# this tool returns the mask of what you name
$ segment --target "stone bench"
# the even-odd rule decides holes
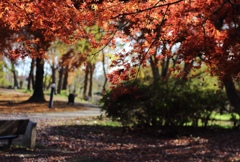
[[[8,140],[8,146],[9,148],[12,144],[12,140],[16,139],[17,138],[21,135],[23,135],[22,140],[22,145],[29,148],[33,148],[35,147],[36,139],[36,127],[37,123],[33,122],[28,119],[11,119],[7,120],[0,120],[0,140]]]

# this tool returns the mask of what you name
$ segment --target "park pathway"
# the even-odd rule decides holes
[[[39,119],[48,118],[46,119],[53,118],[63,118],[80,117],[85,117],[94,116],[98,116],[104,113],[102,112],[101,112],[100,108],[97,107],[93,105],[86,104],[86,105],[82,107],[87,109],[83,110],[68,112],[56,112],[40,113],[28,114],[28,118],[33,119]]]
[[[98,116],[102,114],[101,109],[96,105],[89,102],[81,102],[77,101],[76,100],[75,105],[81,108],[81,110],[72,111],[56,112],[37,113],[15,113],[1,114],[0,112],[0,119],[10,119],[25,118],[34,119],[46,119],[65,118],[86,117],[94,116]],[[0,92],[5,94],[26,95],[22,92],[20,92],[13,90],[15,89],[6,89],[0,88]],[[54,100],[58,101],[62,101],[67,103],[67,98],[56,96],[54,96]],[[49,99],[49,95],[45,98],[48,100]],[[99,99],[99,96],[97,96],[98,98],[96,99]]]
[[[0,119],[11,119],[24,118],[28,118],[32,120],[43,119],[48,119],[65,118],[69,118],[82,117],[99,116],[102,114],[104,114],[99,107],[93,104],[87,103],[81,103],[81,108],[82,106],[83,110],[64,112],[56,112],[38,113],[14,113],[4,114],[0,114]]]

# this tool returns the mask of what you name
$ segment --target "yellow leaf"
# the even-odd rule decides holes
[[[19,26],[22,27],[26,24],[24,22],[20,22]]]
[[[10,29],[14,30],[13,29],[15,28],[15,26],[12,22],[10,25]]]
[[[39,19],[40,25],[43,25],[43,23],[42,19]]]
[[[24,9],[25,7],[24,3],[23,5],[22,3],[20,6],[21,9]]]
[[[32,13],[33,12],[31,8],[30,7],[26,7],[25,9],[27,13]]]
[[[93,5],[92,3],[91,8],[96,11],[98,8],[98,6],[94,4]]]

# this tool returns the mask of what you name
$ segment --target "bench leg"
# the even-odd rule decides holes
[[[8,139],[8,146],[9,148],[12,144],[12,139]]]

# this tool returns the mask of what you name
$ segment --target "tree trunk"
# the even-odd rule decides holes
[[[165,60],[163,60],[162,69],[162,75],[161,73],[162,78],[166,78],[168,73],[169,66],[170,58],[167,58],[166,62]]]
[[[14,81],[14,88],[18,88],[19,86],[18,87],[18,82],[17,77],[16,70],[13,70],[12,73],[13,73]]]
[[[167,59],[164,58],[162,61],[162,66],[161,64],[162,67],[161,76],[164,80],[167,76],[169,67],[170,58],[167,57]],[[162,49],[162,54],[166,54],[166,49],[167,51],[166,45],[164,42]]]
[[[157,83],[160,79],[160,75],[158,65],[157,67],[156,63],[154,59],[154,56],[151,56],[150,59],[151,68],[153,77],[153,83]]]
[[[95,64],[93,64],[89,63],[90,67],[89,65],[89,73],[90,71],[89,75],[90,79],[89,77],[89,83],[88,96],[91,97],[92,97],[92,93],[93,81],[93,73],[95,68]]]
[[[87,62],[85,73],[84,83],[83,90],[83,96],[84,100],[87,100],[88,99],[87,94],[88,81],[89,69],[89,62]]]
[[[34,91],[33,95],[29,98],[27,102],[38,102],[38,103],[42,102],[46,102],[45,97],[44,99],[43,87],[43,83],[44,67],[44,60],[41,58],[37,58],[36,61],[36,80],[35,84]]]
[[[35,61],[36,60],[32,59],[30,69],[28,80],[27,88],[30,92],[31,88],[31,84],[32,82],[32,87],[34,87],[34,80],[33,73]]]
[[[18,86],[18,82],[17,77],[15,66],[14,63],[11,63],[11,67],[12,65],[11,70],[13,74],[14,82],[14,83],[13,87],[16,88],[20,87]]]
[[[54,62],[53,65],[51,65],[52,74],[51,79],[52,79],[52,83],[56,83],[56,68]]]
[[[67,65],[64,69],[64,76],[62,89],[65,90],[67,90],[68,80],[68,67]]]
[[[232,106],[234,107],[236,113],[240,114],[240,99],[235,87],[234,83],[232,78],[228,77],[229,78],[224,78],[223,81],[227,95],[228,98],[231,105]]]
[[[64,70],[63,67],[60,67],[59,73],[59,77],[58,84],[57,93],[60,94],[62,89],[62,85],[63,75]]]
[[[36,79],[34,75],[34,73],[32,73],[31,76],[31,82],[32,88],[34,91],[35,86],[36,82],[35,84],[35,79]],[[35,62],[35,61],[34,60],[34,62]],[[33,69],[34,71],[34,68]]]
[[[105,67],[105,54],[103,50],[102,53],[103,57],[102,60],[103,68],[104,80],[102,92],[105,93],[106,89],[107,82],[108,80]]]

